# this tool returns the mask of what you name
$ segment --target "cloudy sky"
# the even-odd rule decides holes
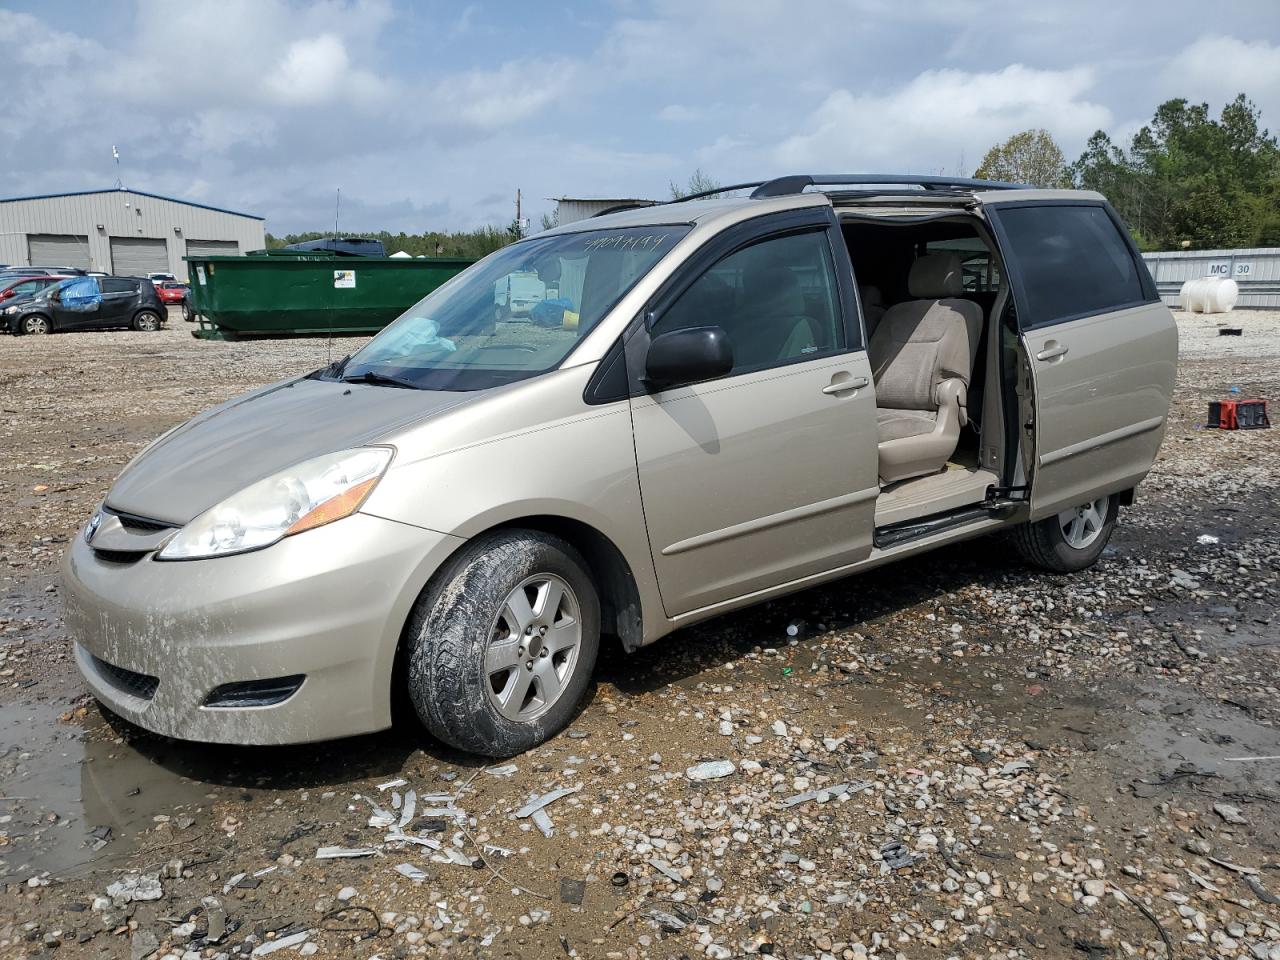
[[[1048,127],[1071,159],[1098,127],[1126,139],[1164,99],[1181,96],[1219,106],[1240,90],[1253,97],[1272,129],[1280,128],[1280,1],[1021,0],[1010,4],[959,0],[634,0],[435,2],[431,0],[214,0],[0,1],[0,37],[5,38],[0,197],[89,189],[113,185],[112,144],[119,147],[126,186],[264,215],[273,233],[326,228],[332,223],[334,190],[341,187],[343,229],[422,231],[509,222],[518,186],[535,221],[552,196],[661,196],[698,166],[723,182],[758,179],[786,172],[885,171],[971,173],[990,144],[1027,127]]]

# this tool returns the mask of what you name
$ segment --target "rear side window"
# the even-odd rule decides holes
[[[135,292],[137,288],[136,282],[124,279],[110,278],[102,278],[101,283],[103,293],[128,293]]]
[[[1020,274],[1024,297],[1022,327],[1037,327],[1137,304],[1146,300],[1138,266],[1116,224],[1102,207],[1083,205],[1057,206],[1038,205],[1001,209],[998,215],[1009,245],[1006,255]]]

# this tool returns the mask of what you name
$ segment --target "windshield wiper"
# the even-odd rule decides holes
[[[308,378],[321,378],[330,377],[335,379],[340,378],[341,373],[352,356],[350,353],[340,359],[332,362],[308,375]]]
[[[418,385],[409,380],[372,371],[367,371],[356,376],[342,378],[340,382],[349,383],[363,383],[373,385],[380,385],[411,389],[421,389]]]

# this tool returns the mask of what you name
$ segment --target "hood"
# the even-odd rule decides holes
[[[374,442],[393,431],[428,418],[473,399],[481,393],[457,393],[404,389],[312,379],[304,379],[278,384],[215,407],[174,430],[135,459],[116,480],[105,500],[110,509],[174,525],[184,524],[236,492],[283,469],[316,456]]]

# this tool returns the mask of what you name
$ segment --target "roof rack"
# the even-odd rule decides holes
[[[598,217],[626,210],[714,197],[738,190],[751,189],[750,199],[760,199],[800,194],[810,187],[853,186],[897,186],[920,187],[925,191],[948,192],[964,192],[976,190],[1006,190],[1029,189],[1029,185],[1002,181],[929,175],[899,174],[862,174],[816,175],[799,174],[782,176],[766,181],[756,181],[727,185],[652,204],[624,204],[611,207],[593,215]]]
[[[953,191],[1026,189],[1027,185],[1001,181],[928,175],[898,174],[841,174],[837,175],[793,175],[780,177],[757,185],[751,196],[755,199],[790,195],[803,192],[809,186],[871,186],[888,185],[918,186],[927,191]]]

